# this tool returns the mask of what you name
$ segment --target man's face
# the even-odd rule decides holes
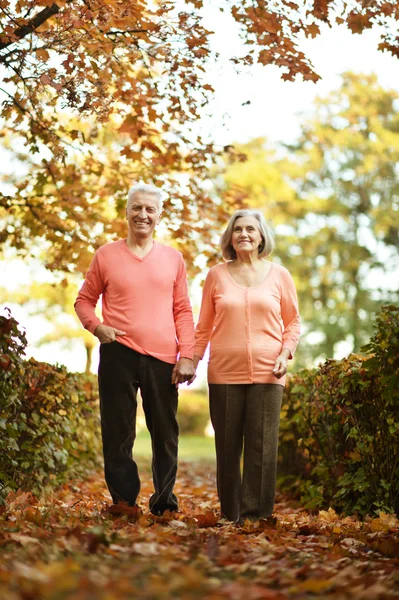
[[[131,199],[127,207],[126,214],[127,219],[130,232],[135,236],[142,237],[151,237],[158,222],[160,213],[159,201],[156,195],[143,192],[137,192]]]

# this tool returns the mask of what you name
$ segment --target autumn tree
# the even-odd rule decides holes
[[[248,157],[246,161],[227,162],[219,177],[218,193],[231,204],[261,208],[272,224],[277,238],[275,258],[288,267],[295,277],[304,327],[304,337],[298,352],[298,365],[320,356],[332,357],[339,341],[347,340],[357,352],[371,333],[373,315],[383,302],[395,301],[398,297],[394,280],[399,264],[399,237],[397,224],[399,207],[399,117],[396,109],[399,99],[397,92],[381,88],[375,76],[364,76],[347,73],[342,76],[342,86],[327,97],[316,101],[314,113],[304,125],[297,143],[285,148],[284,156],[267,146],[264,140],[258,139],[236,149]]]
[[[304,124],[297,144],[290,148],[301,173],[293,181],[306,210],[297,227],[298,241],[292,248],[302,289],[302,308],[306,320],[317,330],[323,331],[324,338],[319,349],[328,356],[332,356],[336,343],[350,336],[353,348],[356,352],[371,334],[373,314],[383,302],[396,300],[398,288],[394,283],[399,263],[399,231],[397,226],[399,210],[399,118],[397,110],[399,94],[395,91],[382,88],[374,75],[358,75],[347,73],[342,76],[342,86],[327,97],[316,102],[314,116]]]
[[[1,62],[6,75],[2,89],[4,129],[3,136],[10,151],[22,164],[27,172],[24,178],[15,168],[8,180],[10,193],[2,195],[1,204],[4,227],[1,237],[23,253],[30,253],[33,241],[46,239],[50,255],[46,263],[50,268],[71,270],[82,257],[121,229],[127,188],[136,179],[151,180],[174,194],[164,207],[172,235],[178,240],[183,237],[174,215],[194,228],[207,195],[201,191],[202,202],[189,208],[188,198],[199,198],[198,177],[204,170],[211,153],[211,146],[189,130],[189,123],[198,117],[200,105],[205,102],[210,89],[201,79],[209,52],[206,31],[195,14],[177,10],[173,3],[162,5],[126,1],[62,2],[2,2]],[[83,258],[81,269],[87,268],[87,258]],[[185,172],[188,185],[183,185]]]
[[[213,91],[206,78],[207,66],[216,58],[210,47],[210,32],[202,24],[203,0],[153,2],[122,0],[0,0],[0,62],[3,81],[0,91],[2,106],[2,136],[12,161],[7,188],[0,196],[1,241],[13,246],[21,254],[30,254],[37,241],[45,241],[46,265],[51,269],[86,269],[89,255],[96,246],[119,234],[126,190],[132,180],[146,179],[164,187],[169,196],[165,206],[165,221],[174,240],[191,257],[209,242],[209,229],[205,223],[210,214],[216,223],[225,219],[223,206],[215,207],[206,194],[202,183],[218,150],[192,126],[199,119]],[[345,23],[355,34],[378,23],[381,27],[381,49],[398,54],[397,22],[399,9],[395,0],[377,3],[322,0],[302,4],[284,0],[274,3],[258,0],[220,1],[219,6],[226,16],[239,24],[246,54],[241,49],[230,59],[239,66],[256,62],[279,65],[284,79],[292,79],[299,73],[306,79],[316,81],[318,76],[299,46],[302,36],[319,36],[321,24]]]

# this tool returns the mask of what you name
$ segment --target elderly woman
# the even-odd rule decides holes
[[[231,218],[221,239],[222,256],[227,262],[211,268],[205,281],[199,320],[196,329],[195,367],[203,356],[210,340],[210,357],[208,369],[211,420],[215,431],[217,467],[217,485],[222,515],[229,520],[242,523],[247,519],[253,521],[268,517],[274,510],[278,434],[281,405],[288,359],[292,358],[299,340],[300,324],[295,286],[290,273],[284,267],[265,259],[274,248],[273,236],[261,213],[255,210],[239,210]],[[244,446],[243,474],[241,478],[240,461]]]

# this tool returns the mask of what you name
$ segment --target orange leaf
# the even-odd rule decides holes
[[[208,511],[204,514],[200,514],[194,515],[194,517],[197,523],[199,528],[207,527],[211,527],[215,526],[218,522],[219,521],[219,517],[212,511]]]
[[[320,30],[319,26],[315,23],[310,24],[305,30],[305,34],[308,36],[310,36],[313,38],[320,34]]]
[[[137,115],[133,115],[129,114],[125,119],[121,126],[119,127],[118,131],[122,133],[129,133],[133,130],[137,128]]]
[[[10,367],[11,361],[11,357],[6,354],[0,354],[0,368],[4,370],[6,370]]]
[[[39,48],[39,49],[36,50],[36,56],[38,60],[44,61],[48,61],[50,57],[50,56],[47,50]]]

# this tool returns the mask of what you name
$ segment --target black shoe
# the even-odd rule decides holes
[[[160,517],[164,516],[168,516],[172,514],[178,513],[180,512],[176,506],[176,508],[166,507],[160,507],[152,506],[154,507],[150,508],[150,513],[155,516]]]
[[[106,508],[103,512],[119,516],[126,515],[132,518],[137,520],[143,513],[142,509],[137,503],[131,504],[124,502],[117,502]]]

